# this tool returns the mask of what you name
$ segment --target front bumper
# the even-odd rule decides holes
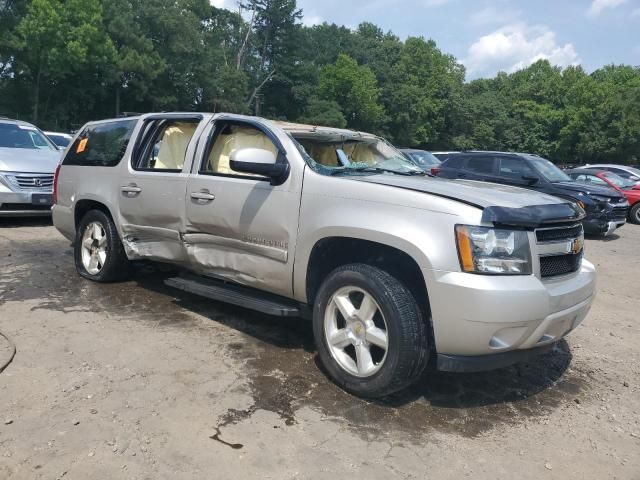
[[[594,234],[602,234],[606,236],[610,235],[614,231],[618,228],[622,227],[626,222],[628,214],[628,207],[615,207],[607,206],[606,210],[597,213],[593,212],[588,212],[587,216],[583,222],[585,233]]]
[[[551,345],[564,337],[579,325],[590,310],[595,294],[596,273],[592,264],[585,260],[579,272],[543,281],[535,276],[490,276],[476,275],[459,272],[443,272],[424,270],[429,292],[436,352],[442,358],[462,356],[467,364],[474,362],[473,358],[466,358],[525,351]],[[477,358],[476,365],[494,365],[489,361]],[[495,358],[514,358],[525,354],[514,354]],[[479,366],[473,369],[484,369]]]
[[[37,200],[50,197],[52,192],[43,191],[25,192],[0,191],[0,217],[35,216],[51,216],[51,206],[50,201],[44,202],[39,204]]]

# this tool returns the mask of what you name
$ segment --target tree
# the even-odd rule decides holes
[[[379,103],[379,90],[375,76],[369,67],[358,65],[356,61],[347,55],[341,54],[334,64],[323,67],[320,77],[319,86],[320,99],[334,102],[340,106],[349,127],[360,130],[377,131],[384,121],[384,109]]]

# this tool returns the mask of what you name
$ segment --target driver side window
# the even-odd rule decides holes
[[[256,148],[269,151],[276,157],[278,156],[278,150],[272,141],[260,130],[250,125],[238,124],[226,122],[222,122],[215,127],[214,137],[199,173],[203,174],[218,175],[230,175],[235,176],[265,178],[259,175],[246,173],[238,173],[232,170],[230,166],[230,156],[233,151],[248,148]]]

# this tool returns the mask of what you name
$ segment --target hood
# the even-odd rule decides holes
[[[616,198],[623,197],[620,193],[611,187],[596,185],[587,185],[577,182],[560,182],[556,183],[552,183],[552,185],[559,190],[574,192],[580,192],[588,195],[590,194],[603,196]]]
[[[535,227],[543,224],[581,220],[585,216],[585,212],[576,204],[547,194],[521,188],[485,182],[462,180],[452,180],[414,176],[382,175],[361,177],[351,177],[356,180],[362,181],[422,192],[447,198],[475,206],[483,210],[483,222],[492,223],[496,225],[512,225],[528,227]]]
[[[0,148],[0,171],[20,172],[31,173],[49,173],[53,174],[61,157],[62,151],[12,148]]]
[[[446,197],[483,208],[494,206],[500,206],[510,208],[519,208],[527,206],[564,203],[564,201],[553,196],[521,188],[485,182],[466,180],[450,180],[446,179],[416,176],[382,175],[361,177],[350,177],[358,180],[398,187]]]

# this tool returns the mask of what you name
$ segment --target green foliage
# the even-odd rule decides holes
[[[343,112],[349,127],[357,130],[374,131],[378,130],[384,119],[384,109],[379,103],[379,90],[376,78],[369,66],[359,66],[353,58],[341,53],[334,64],[324,66],[321,72],[318,91],[322,99],[335,102]]]
[[[11,0],[0,7],[0,114],[31,120],[45,128],[72,129],[89,120],[130,112],[169,110],[193,110],[257,113],[268,117],[370,131],[382,134],[399,146],[439,149],[491,149],[525,151],[541,154],[555,161],[577,163],[600,161],[636,163],[640,158],[640,67],[608,65],[590,74],[578,66],[559,69],[543,59],[513,74],[499,73],[493,78],[465,82],[465,69],[455,58],[441,51],[434,41],[420,37],[403,40],[366,21],[354,29],[327,23],[310,27],[302,26],[302,13],[295,0],[243,0],[237,11],[214,8],[208,0]]]

